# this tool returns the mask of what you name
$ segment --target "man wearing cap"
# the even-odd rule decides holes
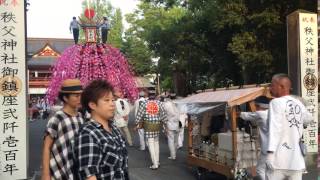
[[[147,100],[147,98],[145,98],[145,92],[143,91],[142,90],[139,94],[139,99],[136,100],[134,104],[135,116],[136,117],[137,117],[137,113],[140,106],[143,102]],[[140,127],[138,123],[137,125],[138,133],[139,137],[140,147],[139,149],[142,151],[145,150],[145,144],[144,131],[143,127]]]
[[[63,103],[63,108],[55,113],[49,120],[45,132],[43,149],[42,162],[42,180],[59,179],[66,179],[70,180],[74,179],[74,170],[73,168],[74,162],[72,158],[72,146],[74,138],[80,127],[84,122],[84,121],[81,115],[77,110],[80,106],[80,98],[82,91],[82,86],[80,80],[76,79],[67,79],[63,81],[59,94],[59,98]]]
[[[259,131],[260,138],[261,152],[258,161],[257,165],[256,170],[258,176],[261,180],[265,180],[266,168],[266,163],[265,165],[266,157],[266,150],[268,134],[267,117],[268,119],[268,104],[266,103],[261,103],[256,101],[256,105],[257,111],[253,112],[241,112],[240,114],[240,118],[246,121],[250,121],[256,123],[258,127]]]
[[[149,91],[149,99],[143,102],[139,108],[137,113],[136,122],[138,124],[143,124],[142,127],[144,128],[146,140],[148,145],[148,147],[152,162],[152,164],[149,168],[153,170],[159,169],[158,168],[160,164],[159,161],[159,138],[161,126],[161,124],[166,124],[167,119],[165,110],[164,109],[163,105],[160,101],[156,100],[155,99],[155,91]]]

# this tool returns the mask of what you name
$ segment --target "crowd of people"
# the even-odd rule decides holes
[[[62,83],[58,98],[63,103],[63,107],[54,114],[49,120],[45,132],[43,149],[42,168],[42,179],[109,179],[122,180],[129,179],[128,170],[128,155],[127,146],[133,146],[132,137],[128,128],[129,114],[131,110],[134,114],[134,129],[139,135],[139,149],[143,151],[149,149],[151,164],[150,169],[155,170],[160,167],[159,156],[159,136],[162,129],[168,137],[168,146],[170,150],[170,154],[169,159],[176,160],[176,150],[183,145],[179,136],[184,129],[183,124],[186,119],[180,119],[187,116],[180,112],[172,101],[175,97],[175,95],[159,99],[156,96],[155,91],[141,91],[139,94],[140,98],[135,101],[132,106],[126,99],[121,89],[114,89],[109,83],[104,80],[93,80],[84,90],[79,79],[67,79]]]
[[[143,151],[148,149],[151,161],[150,170],[156,170],[160,167],[159,152],[159,137],[162,130],[167,137],[170,154],[169,159],[174,161],[177,157],[177,149],[183,145],[183,131],[186,124],[187,114],[180,112],[173,101],[177,97],[172,93],[165,97],[157,98],[155,91],[141,91],[138,98],[132,106],[125,98],[121,89],[114,89],[106,80],[93,80],[84,90],[79,79],[68,79],[62,82],[59,98],[63,103],[62,109],[56,112],[49,120],[45,132],[43,151],[42,179],[104,179],[125,180],[129,178],[127,145],[133,146],[132,137],[128,128],[129,114],[133,110],[135,129],[139,136],[139,149]],[[304,158],[304,150],[301,143],[303,128],[313,120],[312,115],[308,112],[304,103],[301,99],[290,94],[291,82],[288,76],[284,74],[277,74],[272,79],[270,90],[274,98],[269,102],[257,103],[258,111],[253,113],[239,112],[241,119],[257,122],[260,134],[261,152],[257,167],[257,173],[260,179],[275,180],[289,179],[296,180],[302,180],[302,174],[306,168]],[[82,111],[78,112],[81,106]]]
[[[37,97],[36,98],[32,98],[29,103],[28,108],[29,121],[32,121],[40,119],[47,119],[49,115],[51,110],[49,109],[51,108],[49,104],[47,99],[42,97],[43,98]]]

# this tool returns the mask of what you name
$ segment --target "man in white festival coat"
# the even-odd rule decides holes
[[[167,99],[165,103],[164,101],[164,108],[167,114],[168,121],[167,122],[167,129],[168,145],[170,153],[170,157],[168,157],[168,159],[175,160],[176,158],[176,153],[178,146],[178,138],[180,130],[179,123],[179,119],[180,113],[176,106],[172,101],[172,100],[176,96],[170,95],[169,96],[170,99]]]
[[[271,180],[284,180],[282,179],[298,180],[302,180],[302,172],[306,169],[304,158],[299,145],[299,142],[303,132],[303,125],[312,121],[312,115],[307,110],[300,100],[290,96],[291,82],[289,78],[286,74],[278,74],[273,76],[270,88],[272,95],[276,98],[271,101],[269,105],[268,123],[269,129],[269,134],[267,152],[266,167],[267,165],[266,179]]]
[[[257,111],[255,112],[241,112],[240,114],[240,118],[246,121],[249,121],[254,122],[257,124],[259,131],[259,137],[261,148],[261,152],[258,161],[256,169],[257,175],[260,179],[261,180],[265,180],[266,166],[265,162],[266,160],[266,149],[268,141],[268,128],[267,124],[268,112],[268,104],[262,103],[256,103]]]

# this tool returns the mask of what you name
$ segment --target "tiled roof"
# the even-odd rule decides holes
[[[37,53],[44,48],[47,44],[60,54],[62,54],[65,49],[70,46],[74,44],[74,43],[73,39],[68,39],[48,38],[28,38],[27,41],[27,51],[28,57],[27,61],[29,69],[49,68],[50,67],[55,63],[56,57],[38,57],[32,58],[33,55]]]
[[[44,68],[48,68],[54,65],[54,64],[56,60],[56,58],[54,57],[38,57],[36,58],[32,58],[27,61],[28,66],[30,70],[35,69]]]
[[[28,38],[27,41],[27,50],[28,54],[32,54],[36,53],[44,47],[47,43],[61,54],[66,48],[74,44],[74,43],[73,39],[67,39],[49,38]]]

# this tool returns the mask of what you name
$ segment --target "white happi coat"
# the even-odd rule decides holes
[[[167,121],[167,126],[169,130],[179,130],[179,119],[180,113],[175,104],[170,100],[169,100],[164,103],[164,108],[167,114],[168,122]]]
[[[301,170],[305,169],[305,163],[304,158],[301,152],[299,144],[299,140],[302,135],[303,131],[303,124],[306,124],[312,121],[312,116],[307,110],[305,106],[300,101],[296,99],[291,96],[285,96],[278,98],[274,99],[270,102],[269,107],[268,122],[269,128],[268,151],[274,152],[275,157],[272,165],[274,169],[287,170]]]
[[[259,131],[261,147],[261,152],[264,154],[266,154],[267,149],[268,137],[268,127],[267,122],[268,114],[268,110],[261,110],[263,111],[249,112],[241,112],[240,117],[244,120],[251,121],[255,121],[257,124]]]

